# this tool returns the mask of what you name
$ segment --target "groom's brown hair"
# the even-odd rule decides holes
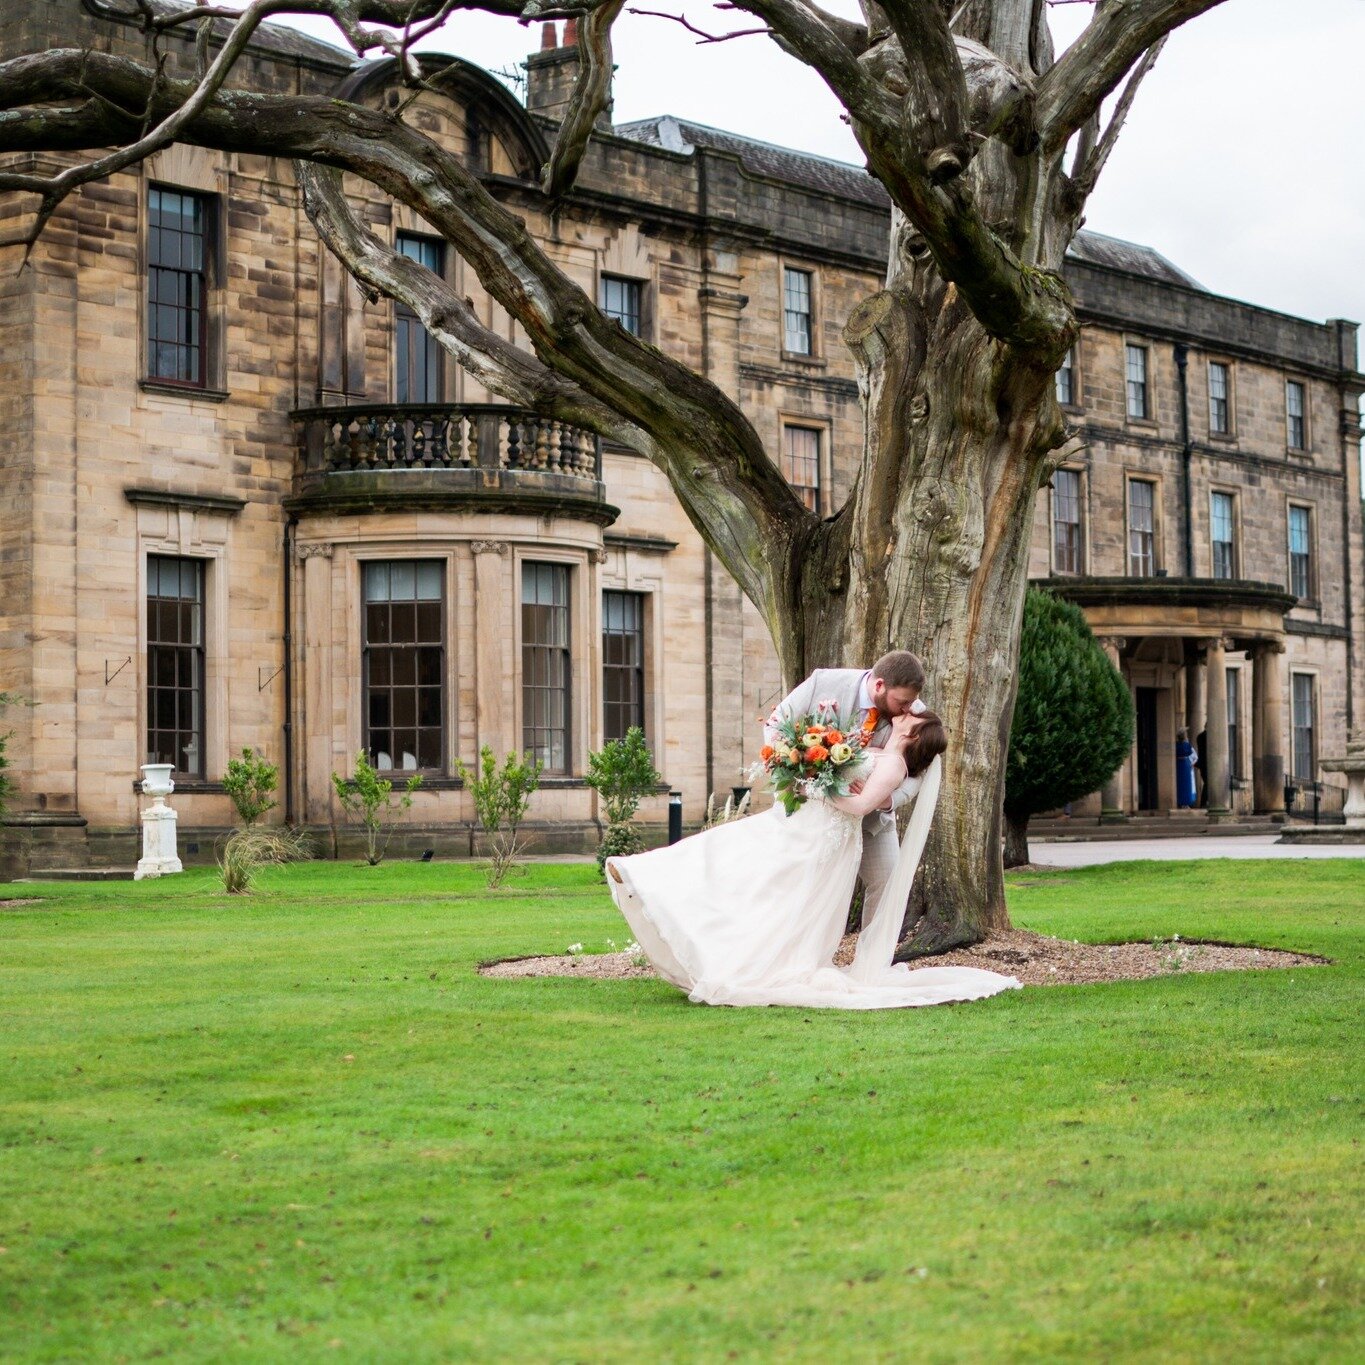
[[[881,657],[873,666],[871,671],[873,676],[882,680],[888,688],[913,689],[917,693],[922,691],[925,680],[925,672],[922,662],[914,653],[906,650],[894,650]]]
[[[926,770],[935,757],[945,752],[947,747],[946,730],[940,717],[935,712],[927,710],[920,714],[919,723],[907,744],[904,757],[909,775],[914,776]]]

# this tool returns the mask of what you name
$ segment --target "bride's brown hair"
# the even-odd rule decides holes
[[[909,775],[916,776],[926,770],[935,757],[945,752],[947,747],[947,734],[941,718],[933,711],[926,710],[919,715],[920,722],[908,742],[904,755]]]

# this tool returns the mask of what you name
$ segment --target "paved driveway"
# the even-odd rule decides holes
[[[1030,855],[1034,864],[1071,868],[1141,859],[1174,860],[1213,858],[1348,858],[1365,859],[1365,841],[1352,845],[1278,845],[1278,833],[1249,835],[1079,842],[1057,842],[1041,839],[1030,839]],[[1362,884],[1365,885],[1365,866],[1362,866]]]

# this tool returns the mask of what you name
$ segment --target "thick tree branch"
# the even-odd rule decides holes
[[[1079,131],[1143,53],[1184,22],[1217,6],[1224,0],[1101,0],[1088,27],[1038,83],[1038,119],[1045,160],[1060,153],[1073,134]]]
[[[592,12],[580,27],[578,47],[581,67],[568,110],[561,123],[549,161],[542,173],[542,188],[551,199],[558,200],[572,187],[598,117],[611,109],[611,82],[613,67],[611,29],[625,0],[610,0]]]
[[[1078,148],[1075,169],[1071,178],[1070,192],[1078,210],[1093,191],[1100,175],[1111,154],[1134,101],[1140,85],[1155,63],[1169,35],[1164,35],[1141,58],[1123,88],[1108,124],[1091,146]],[[1082,129],[1083,141],[1089,141]],[[1093,123],[1087,122],[1086,129],[1091,128]]]
[[[468,301],[436,274],[378,239],[364,223],[343,192],[341,171],[296,160],[294,167],[303,193],[305,210],[325,244],[364,286],[402,302],[416,313],[426,328],[475,380],[512,402],[591,429],[625,443],[639,442],[643,435],[615,413],[525,351],[483,325]]]
[[[642,451],[664,470],[692,519],[730,571],[775,628],[780,612],[779,594],[795,581],[793,562],[816,522],[791,491],[742,412],[720,388],[631,335],[607,317],[549,260],[522,221],[497,202],[473,174],[432,140],[377,110],[329,99],[223,90],[180,129],[180,140],[221,150],[258,152],[352,171],[421,214],[472,267],[486,289],[524,328],[541,363],[646,436]],[[114,111],[149,105],[158,119],[185,104],[193,90],[189,83],[163,80],[141,63],[104,54],[59,50],[0,62],[0,108],[19,105],[19,117],[0,123],[0,151],[48,149],[53,143],[27,105],[99,98]],[[90,140],[102,146],[131,126],[127,115],[109,114]],[[63,147],[72,148],[80,122],[68,116],[57,131]],[[405,276],[390,281],[403,302],[422,303]]]

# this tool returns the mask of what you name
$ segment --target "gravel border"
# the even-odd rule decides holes
[[[1320,966],[1330,960],[1298,952],[1178,939],[1108,945],[1080,943],[1017,929],[994,935],[983,943],[923,960],[922,966],[971,966],[1013,975],[1025,986],[1092,983],[1147,979],[1184,973]],[[526,957],[481,964],[480,975],[505,979],[544,977],[599,979],[647,979],[656,975],[646,959],[639,954],[619,953]],[[851,960],[857,936],[848,935],[834,958],[838,964]]]

